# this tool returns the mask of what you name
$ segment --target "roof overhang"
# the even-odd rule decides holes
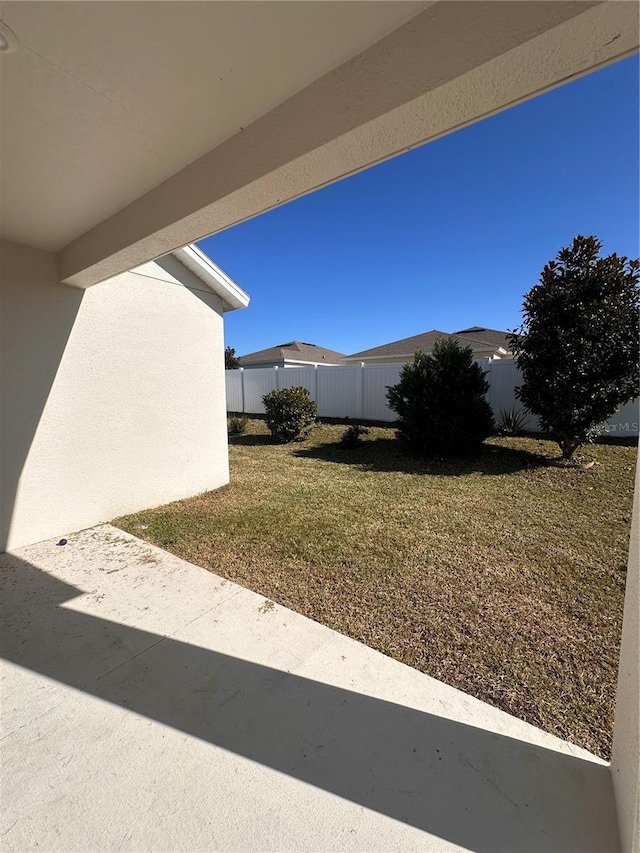
[[[169,253],[191,272],[212,291],[221,298],[225,311],[229,311],[246,308],[250,301],[249,295],[238,286],[230,277],[196,246],[188,245]]]
[[[484,118],[638,50],[638,4],[621,0],[473,0],[421,2],[218,3],[178,2],[2,2],[1,14],[17,37],[17,51],[2,55],[2,177],[3,237],[54,253],[60,281],[83,288],[138,266],[378,162]]]

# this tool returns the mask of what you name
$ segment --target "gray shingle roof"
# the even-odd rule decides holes
[[[459,337],[465,337],[470,336],[475,339],[485,341],[490,344],[494,344],[503,347],[506,351],[511,351],[510,340],[510,332],[474,326],[469,328],[457,331],[454,334]]]
[[[476,327],[472,327],[452,334],[438,330],[433,330],[349,355],[349,359],[388,356],[412,355],[416,350],[430,352],[438,338],[452,338],[462,345],[477,349],[484,346],[499,347],[509,351],[510,347],[508,341],[509,333],[504,331],[492,330]]]
[[[344,354],[313,344],[296,341],[292,341],[242,356],[239,360],[242,365],[254,363],[271,362],[285,360],[304,361],[331,364],[340,364]]]

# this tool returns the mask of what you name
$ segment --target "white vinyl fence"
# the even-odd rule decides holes
[[[282,388],[301,386],[307,388],[311,397],[317,404],[320,417],[347,418],[354,420],[393,422],[396,416],[387,406],[386,395],[387,387],[397,383],[403,363],[356,365],[310,368],[266,368],[226,370],[227,412],[263,415],[262,397],[269,391]],[[501,410],[523,412],[522,404],[516,399],[515,388],[522,382],[520,372],[515,361],[509,359],[495,360],[483,359],[478,362],[486,372],[490,388],[486,395],[498,423]],[[634,437],[639,435],[639,400],[628,402],[608,423],[606,429],[611,436]],[[538,431],[539,426],[535,418],[527,417],[524,426],[525,430]]]

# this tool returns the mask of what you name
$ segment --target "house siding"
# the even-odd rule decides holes
[[[226,422],[222,301],[206,288],[190,289],[152,263],[138,272],[128,272],[83,291],[57,284],[52,255],[15,245],[2,247],[3,356],[2,387],[3,438],[2,505],[3,547],[11,548],[71,532],[131,512],[219,487],[229,480]]]

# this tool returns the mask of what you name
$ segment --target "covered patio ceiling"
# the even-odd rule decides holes
[[[11,27],[21,45],[15,53],[2,59],[3,108],[12,120],[3,122],[3,146],[6,163],[3,213],[6,238],[57,251],[226,140],[308,84],[419,12],[424,3],[371,3],[365,16],[357,3],[341,3],[123,2],[119,3],[11,2],[0,5],[0,17]]]
[[[91,285],[522,100],[632,52],[638,45],[638,5],[627,1],[496,2],[268,2],[81,2],[1,2],[0,17],[16,35],[17,51],[2,55],[2,237],[56,253],[60,280],[83,288]]]

